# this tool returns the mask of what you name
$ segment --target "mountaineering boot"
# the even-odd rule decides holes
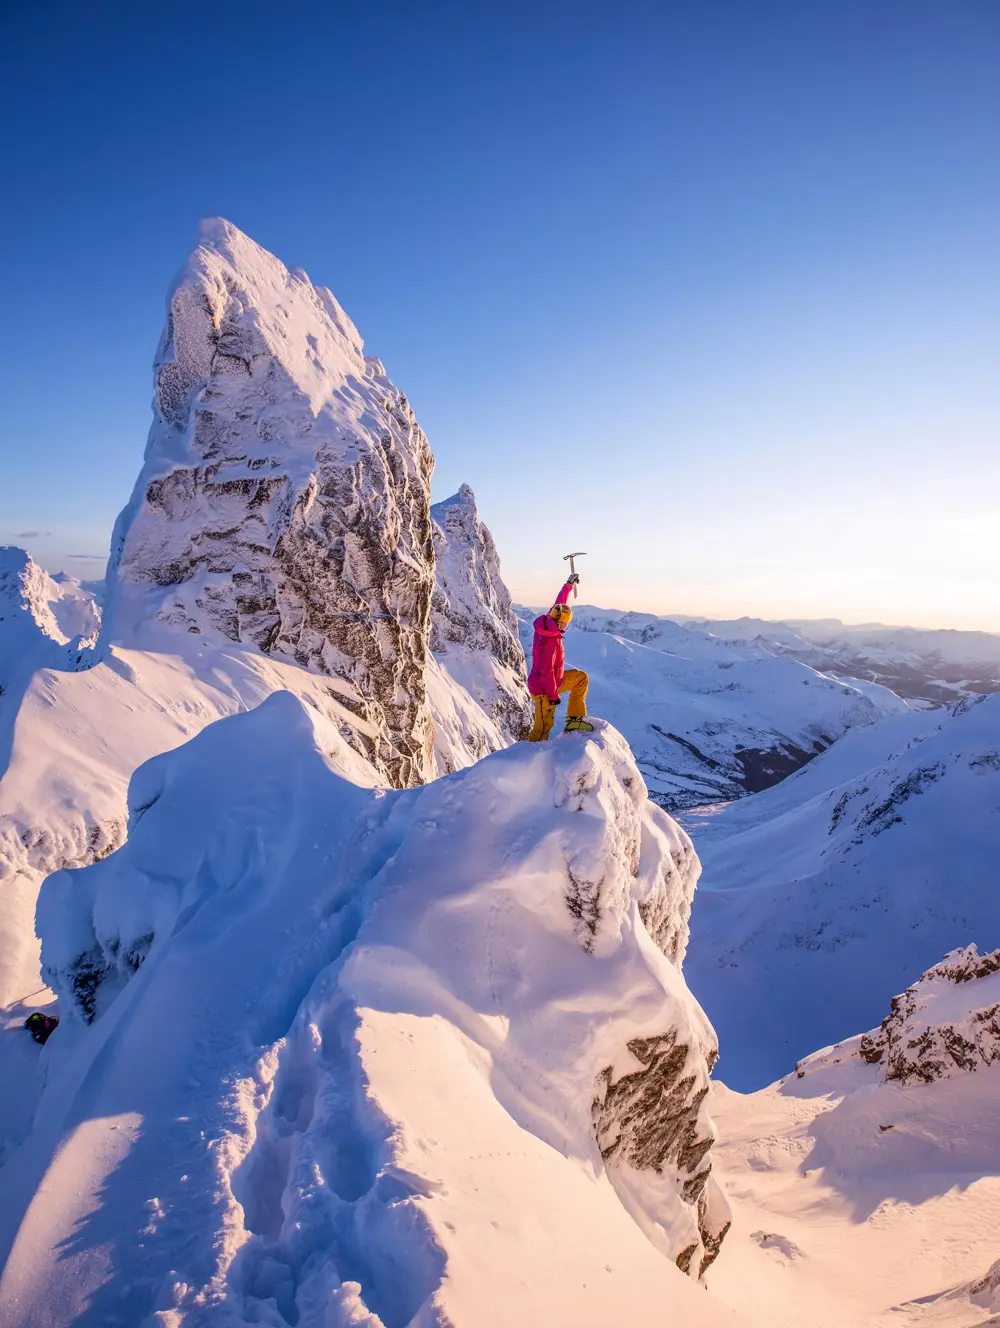
[[[567,732],[595,732],[594,726],[585,717],[568,717],[564,731]]]

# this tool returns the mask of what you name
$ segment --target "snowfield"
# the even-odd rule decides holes
[[[973,948],[949,955],[894,1001],[881,1028],[807,1056],[784,1080],[746,1097],[715,1084],[711,1102],[722,1140],[715,1150],[718,1171],[734,1209],[734,1226],[712,1278],[713,1295],[739,1308],[752,1323],[794,1328],[806,1321],[817,1328],[975,1328],[998,1321],[989,1311],[1000,1311],[1000,1265],[996,1260],[1000,1194],[1000,1069],[994,1057],[1000,952],[980,957]],[[880,1053],[888,1032],[891,1045],[906,1050],[910,1073],[897,1057]],[[969,1054],[969,1031],[981,1043]],[[981,1034],[992,1019],[993,1034]]]
[[[61,1001],[64,1023],[45,1051],[47,1082],[33,1134],[0,1172],[3,1243],[11,1251],[0,1289],[0,1322],[29,1325],[176,1323],[403,1324],[605,1323],[613,1312],[652,1324],[667,1305],[693,1325],[734,1322],[690,1281],[715,1256],[730,1214],[709,1173],[713,1130],[704,1108],[715,1037],[679,974],[698,863],[683,832],[650,802],[625,744],[613,730],[509,749],[418,791],[391,793],[343,780],[313,710],[281,693],[140,768],[130,785],[130,832],[124,847],[97,865],[49,877],[38,904],[43,966]]]

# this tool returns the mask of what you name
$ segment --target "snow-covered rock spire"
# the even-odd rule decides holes
[[[392,385],[378,359],[364,357],[361,336],[328,289],[313,286],[303,271],[288,268],[225,220],[204,221],[198,241],[169,296],[167,323],[155,365],[154,416],[143,466],[132,497],[118,520],[112,544],[106,638],[111,643],[151,646],[163,627],[207,639],[243,642],[337,680],[335,698],[358,718],[350,741],[397,787],[416,784],[433,774],[432,727],[424,690],[434,566],[429,497],[433,455],[405,397]]]
[[[0,638],[3,644],[0,656],[7,664],[29,664],[33,667],[72,667],[72,656],[91,649],[95,644],[100,624],[100,611],[94,597],[74,579],[66,576],[52,577],[36,564],[28,552],[15,546],[0,546]]]
[[[502,578],[497,550],[491,533],[479,516],[474,491],[464,483],[455,495],[431,507],[436,561],[436,582],[433,599],[431,645],[436,657],[454,679],[464,686],[509,741],[519,739],[525,730],[529,702],[524,651],[518,637],[518,627],[509,592]]]

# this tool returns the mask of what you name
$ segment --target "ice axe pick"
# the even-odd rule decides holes
[[[576,575],[575,568],[575,557],[586,556],[586,551],[579,551],[564,555],[564,560],[570,561],[571,569],[571,575]],[[574,590],[574,598],[578,597],[578,586],[574,583],[573,592]]]

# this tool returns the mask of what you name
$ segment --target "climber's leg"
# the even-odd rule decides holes
[[[587,673],[578,669],[566,669],[564,674],[562,683],[560,687],[560,693],[570,692],[567,708],[567,719],[581,718],[587,715],[587,697],[589,681]]]
[[[528,737],[528,741],[535,742],[547,741],[553,726],[556,708],[554,703],[545,696],[536,696],[532,698],[534,707],[534,721]]]

